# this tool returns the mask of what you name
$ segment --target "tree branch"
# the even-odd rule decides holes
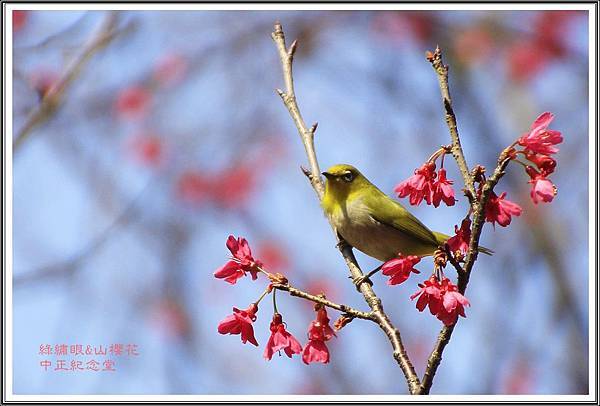
[[[97,30],[92,36],[82,50],[69,64],[58,81],[43,98],[38,107],[30,114],[25,123],[18,133],[13,143],[13,152],[17,151],[35,128],[45,122],[54,115],[64,98],[65,93],[75,80],[85,65],[91,58],[96,53],[107,46],[121,31],[117,30],[116,27],[118,20],[118,12],[112,10],[101,23]]]
[[[313,295],[299,289],[295,288],[288,284],[282,284],[272,283],[272,288],[287,292],[292,296],[298,297],[317,303],[341,312],[353,318],[358,318],[368,320],[375,321],[374,316],[372,312],[364,312],[343,304],[338,304],[327,299],[323,296]]]
[[[292,72],[292,66],[293,58],[297,45],[295,40],[289,48],[286,47],[284,33],[281,25],[278,21],[274,27],[272,37],[278,49],[281,62],[286,90],[277,90],[296,126],[304,146],[309,162],[310,170],[304,170],[319,199],[323,199],[324,185],[320,175],[320,171],[314,147],[314,136],[316,129],[316,123],[309,129],[306,125],[300,113],[295,96]],[[393,347],[393,356],[404,374],[410,394],[415,394],[420,390],[421,384],[412,364],[404,348],[399,330],[393,325],[384,310],[380,300],[373,290],[370,284],[363,282],[358,288],[372,311],[373,319],[385,333]],[[339,241],[338,247],[353,278],[360,278],[363,274],[354,256],[351,246],[341,239],[334,226],[329,222]]]
[[[473,215],[471,234],[468,250],[462,272],[458,272],[458,289],[461,294],[465,293],[474,264],[478,256],[479,241],[485,220],[485,208],[493,189],[504,174],[507,166],[511,159],[510,154],[514,144],[503,150],[498,159],[497,165],[493,173],[482,186],[480,197],[475,191],[475,179],[469,172],[460,142],[456,121],[452,106],[448,83],[448,66],[443,64],[441,51],[438,46],[434,53],[428,52],[427,57],[437,74],[446,114],[446,120],[452,140],[452,153],[463,177],[468,194]],[[443,352],[450,339],[456,324],[449,326],[444,326],[439,333],[435,346],[428,359],[419,394],[429,394],[435,373],[441,362]]]
[[[474,181],[469,172],[468,166],[466,162],[460,141],[455,114],[453,110],[448,81],[448,66],[443,64],[441,49],[437,46],[434,53],[428,52],[427,57],[436,72],[442,97],[445,113],[445,117],[452,141],[452,145],[451,152],[458,165],[460,171],[466,188],[469,194],[469,199],[472,203],[476,196],[474,185]]]

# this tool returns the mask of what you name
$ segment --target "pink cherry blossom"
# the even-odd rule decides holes
[[[437,278],[433,275],[422,284],[418,285],[420,289],[409,297],[413,300],[418,297],[419,298],[416,304],[417,309],[421,312],[428,306],[432,315],[436,315],[441,307],[442,293],[441,286]]]
[[[316,362],[325,363],[329,363],[330,359],[330,354],[327,346],[324,341],[320,340],[310,340],[304,347],[302,355],[302,359],[305,364],[308,364]]]
[[[251,251],[246,239],[242,237],[236,238],[230,234],[226,244],[231,253],[233,258],[213,273],[216,278],[222,279],[234,285],[238,279],[244,276],[249,272],[253,280],[257,280],[257,274],[262,266],[261,262],[253,258]]]
[[[330,320],[327,313],[325,307],[321,307],[321,308],[317,310],[317,314],[316,323],[318,327],[322,328],[322,333],[325,340],[328,340],[337,335],[336,334],[330,325]]]
[[[471,221],[467,218],[462,221],[460,229],[455,225],[455,235],[447,240],[448,247],[453,254],[458,251],[465,255],[467,252],[469,247],[469,243],[471,236]]]
[[[506,193],[505,191],[499,196],[492,192],[486,205],[485,212],[485,218],[487,222],[491,222],[494,226],[496,222],[501,226],[505,227],[510,224],[513,216],[520,216],[522,212],[522,208],[515,203],[505,199]]]
[[[537,166],[541,173],[547,176],[554,172],[557,163],[554,159],[549,156],[540,154],[536,154],[531,152],[526,152],[526,158]]]
[[[444,325],[449,326],[455,324],[459,315],[462,317],[466,317],[464,310],[464,306],[470,306],[469,302],[463,295],[458,292],[458,287],[451,282],[448,278],[444,278],[441,283],[442,297],[442,304],[437,314],[437,318],[444,323]]]
[[[388,261],[383,264],[381,269],[383,274],[391,278],[387,281],[387,285],[393,285],[400,284],[407,280],[412,272],[419,274],[418,270],[414,269],[414,265],[421,261],[419,256],[410,255],[405,257],[399,253],[399,256]]]
[[[560,132],[555,130],[549,130],[548,127],[551,122],[554,118],[553,114],[549,112],[544,112],[533,123],[528,133],[524,134],[518,141],[519,145],[523,146],[526,151],[546,155],[550,155],[558,152],[558,148],[554,146],[564,141]]]
[[[218,326],[218,332],[221,334],[240,334],[242,343],[250,342],[258,347],[258,343],[255,338],[252,324],[256,319],[256,313],[259,307],[255,304],[251,304],[247,309],[241,310],[235,307],[233,309],[233,313],[221,321]]]
[[[285,326],[282,321],[282,317],[279,313],[275,313],[270,326],[271,335],[267,343],[264,354],[264,358],[271,360],[274,353],[283,350],[286,355],[291,358],[293,354],[300,354],[302,351],[302,347],[298,340],[287,331]]]
[[[438,207],[442,200],[448,206],[453,206],[456,202],[454,191],[452,187],[453,181],[448,180],[446,177],[446,171],[444,168],[440,168],[438,172],[437,179],[432,183],[431,188],[431,198],[430,200],[434,207]]]
[[[529,182],[532,186],[530,193],[530,195],[534,203],[537,204],[541,201],[542,202],[551,202],[557,193],[557,189],[555,185],[541,173],[540,173],[533,168],[529,166],[525,169],[531,178]]]
[[[412,205],[419,205],[424,198],[428,204],[431,204],[431,200],[433,187],[433,182],[435,178],[435,163],[427,162],[414,171],[414,175],[397,185],[394,190],[398,195],[398,197],[403,198],[409,196],[409,203]]]
[[[307,364],[314,362],[328,363],[330,355],[325,342],[335,336],[335,334],[329,323],[330,321],[327,315],[326,309],[324,307],[320,307],[317,311],[317,315],[316,319],[312,321],[309,327],[308,336],[309,342],[304,346],[302,358],[304,363]]]

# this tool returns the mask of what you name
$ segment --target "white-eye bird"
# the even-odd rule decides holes
[[[381,261],[387,261],[398,256],[399,253],[405,255],[430,256],[450,237],[445,234],[432,231],[407,210],[398,202],[394,201],[375,186],[354,167],[346,164],[337,164],[322,173],[327,180],[322,206],[338,233],[350,245],[368,255]],[[489,254],[493,251],[480,246],[479,251]]]

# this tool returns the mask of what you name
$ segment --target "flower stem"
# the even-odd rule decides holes
[[[445,155],[446,151],[446,147],[444,147],[442,146],[431,155],[427,161],[427,162],[432,163],[441,155]]]
[[[273,289],[272,295],[273,303],[274,313],[278,313],[278,311],[276,303],[276,293],[277,289]]]
[[[518,163],[524,167],[526,168],[530,165],[528,165],[520,160],[518,159],[513,159],[514,162]]]
[[[269,289],[268,288],[263,292],[255,303],[257,306],[263,298],[269,293]]]

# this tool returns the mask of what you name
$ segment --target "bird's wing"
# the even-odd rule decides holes
[[[395,228],[403,233],[418,239],[427,244],[438,245],[437,239],[433,232],[429,229],[399,203],[390,198],[382,192],[369,195],[365,203],[368,208],[377,208],[376,212],[371,209],[370,214],[373,219],[381,223]]]

